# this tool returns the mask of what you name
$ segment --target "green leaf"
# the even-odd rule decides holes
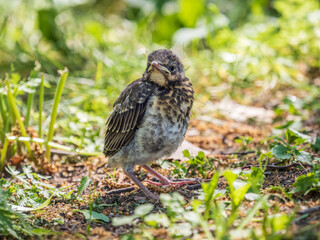
[[[80,186],[78,188],[78,192],[76,196],[75,197],[76,200],[82,192],[90,185],[92,181],[89,177],[85,176],[83,177],[82,178],[80,182]]]
[[[311,146],[312,148],[315,152],[320,151],[320,137],[317,137],[314,145],[313,143]]]
[[[202,0],[195,1],[193,0],[180,0],[179,3],[180,10],[178,14],[179,20],[187,27],[194,27],[198,19],[203,12],[204,10],[204,5]]]
[[[242,230],[246,225],[247,224],[252,220],[257,211],[263,207],[263,205],[265,205],[267,201],[268,196],[264,196],[257,200],[256,203],[250,210],[246,215],[245,219],[241,220],[241,222],[239,226],[238,225],[237,230]]]
[[[183,155],[184,157],[189,158],[191,156],[189,151],[187,149],[183,151]]]
[[[211,200],[213,199],[213,195],[215,191],[218,184],[219,176],[220,178],[220,173],[218,172],[216,172],[210,181],[209,184],[205,183],[202,184],[202,187],[204,191],[205,195],[205,202],[206,206],[210,206],[208,205],[211,204]]]
[[[226,171],[225,171],[224,175],[227,180],[229,186],[230,192],[229,196],[230,196],[232,203],[232,204],[234,208],[239,206],[240,202],[244,199],[245,195],[251,186],[250,182],[246,184],[236,189],[235,190],[234,184],[238,176],[237,174],[233,173],[229,170],[228,170]]]
[[[206,183],[202,183],[202,187],[205,195],[205,207],[206,205],[205,214],[205,219],[208,219],[209,217],[210,205],[212,204],[212,200],[218,195],[214,196],[214,193],[218,184],[218,182],[220,174],[219,172],[216,172],[209,183],[210,184]]]
[[[58,36],[57,34],[58,32],[55,20],[57,15],[57,14],[56,10],[52,8],[53,9],[43,9],[38,11],[38,20],[39,28],[43,36],[49,40],[56,41],[60,38]]]
[[[310,153],[303,151],[299,151],[301,152],[297,152],[299,153],[295,155],[297,161],[303,163],[311,163],[312,159],[312,157]]]
[[[133,221],[136,217],[137,216],[134,215],[130,216],[116,217],[112,219],[112,225],[115,226],[119,226],[132,223]]]
[[[296,182],[292,185],[295,187],[291,192],[292,193],[300,193],[304,195],[305,195],[313,188],[318,187],[318,189],[320,188],[319,181],[319,177],[318,179],[315,175],[315,173],[309,173],[306,175],[302,175],[298,177],[297,178]]]
[[[275,145],[272,149],[272,153],[277,159],[286,160],[284,159],[289,159],[291,158],[291,154],[288,150],[288,148],[282,145]]]
[[[90,214],[90,210],[82,210],[81,210],[76,209],[71,211],[74,211],[79,212],[83,214],[86,220],[99,221],[109,222],[109,217],[108,217],[105,215],[104,214],[93,211],[91,211],[91,217]]]
[[[286,229],[288,225],[290,222],[289,216],[283,213],[281,214],[277,214],[269,216],[268,217],[268,221],[270,221],[270,225],[271,225],[273,231],[276,232]]]
[[[49,198],[38,207],[37,206],[36,210],[39,210],[46,207],[50,204],[52,197],[56,194],[52,194]]]
[[[243,199],[244,199],[245,195],[251,186],[251,184],[249,183],[241,187],[236,189],[231,195],[231,199],[235,206],[238,206]]]
[[[170,225],[170,221],[167,215],[162,213],[160,214],[156,213],[158,214],[150,214],[146,216],[144,220],[149,226],[158,227],[158,225],[160,225],[164,227],[168,227]]]
[[[276,128],[274,129],[285,129],[291,126],[294,122],[295,121],[291,120],[282,125],[274,127]]]
[[[293,129],[289,128],[286,131],[286,137],[288,141],[289,145],[290,144],[298,140],[300,140],[299,143],[302,143],[306,141],[309,142],[311,141],[311,137],[305,134],[303,134]]]
[[[135,207],[134,213],[136,216],[140,217],[145,215],[152,211],[152,210],[154,206],[152,204],[149,203],[141,205],[136,208]]]
[[[205,153],[203,151],[199,151],[197,157],[202,159],[205,158]]]

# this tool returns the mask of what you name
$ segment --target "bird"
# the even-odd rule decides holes
[[[194,183],[194,180],[172,181],[155,171],[147,164],[174,153],[184,139],[189,124],[191,111],[194,99],[194,92],[192,84],[185,75],[185,70],[184,66],[176,54],[169,50],[165,49],[160,49],[149,53],[147,60],[147,66],[141,78],[134,81],[124,88],[114,103],[112,109],[106,122],[105,131],[104,154],[108,159],[107,167],[114,168],[121,167],[125,174],[144,192],[147,197],[157,200],[159,197],[148,190],[135,175],[133,171],[135,166],[139,165],[145,170],[160,180],[160,182],[147,181],[149,184],[174,186]]]

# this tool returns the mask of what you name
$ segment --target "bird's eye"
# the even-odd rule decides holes
[[[174,66],[170,66],[169,68],[170,72],[172,72],[176,69],[175,68]]]

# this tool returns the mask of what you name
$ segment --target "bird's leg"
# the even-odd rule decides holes
[[[199,183],[199,179],[189,180],[185,180],[174,182],[168,179],[159,173],[157,172],[149,166],[147,165],[142,165],[141,167],[143,168],[151,174],[160,180],[162,182],[145,181],[151,184],[159,186],[167,185],[172,186],[180,186],[188,184],[194,184]]]
[[[142,190],[145,194],[146,195],[152,199],[157,200],[160,198],[156,195],[150,192],[141,182],[134,174],[133,171],[125,171],[126,175]]]

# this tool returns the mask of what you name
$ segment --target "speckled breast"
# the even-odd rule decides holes
[[[178,98],[174,93],[169,91],[165,94],[159,93],[149,99],[147,110],[145,114],[144,121],[139,128],[136,140],[139,146],[139,150],[144,154],[149,153],[151,158],[150,161],[169,155],[177,149],[183,140],[189,123],[189,116],[193,98],[181,98],[181,93]]]

